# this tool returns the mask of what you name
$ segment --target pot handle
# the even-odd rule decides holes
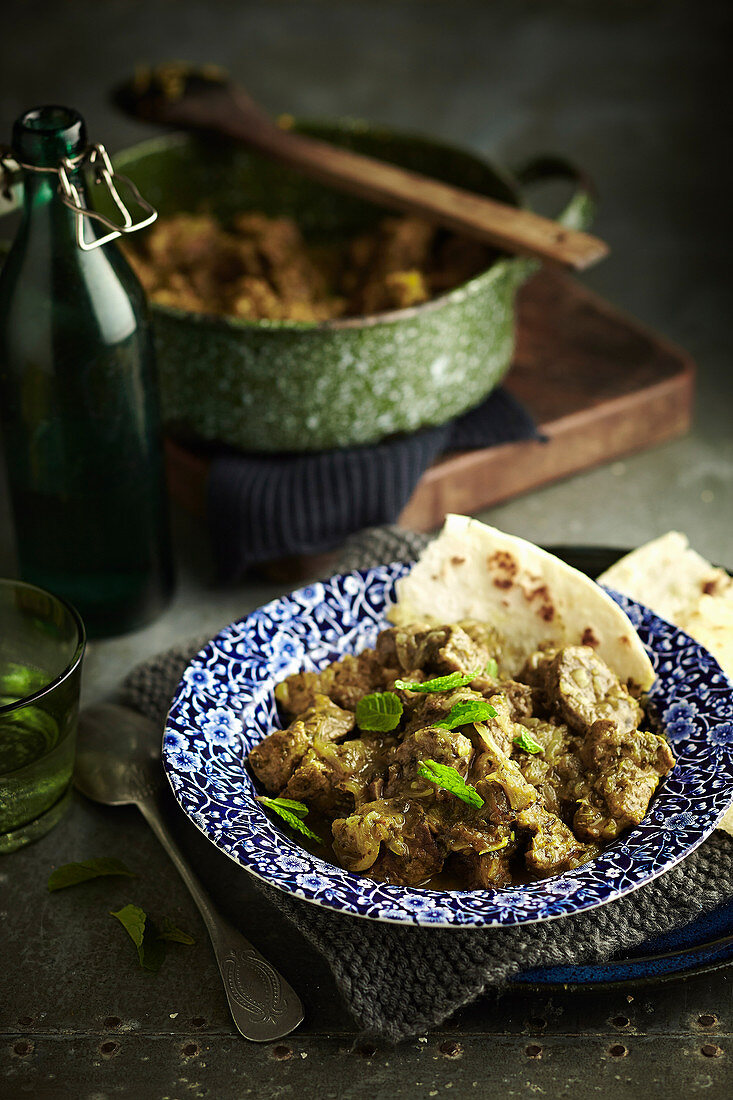
[[[560,179],[567,179],[575,184],[575,190],[567,205],[554,220],[567,227],[578,230],[587,230],[593,222],[596,210],[597,195],[595,186],[589,176],[571,161],[563,157],[554,155],[546,155],[533,158],[513,172],[521,187],[528,187],[537,182]]]

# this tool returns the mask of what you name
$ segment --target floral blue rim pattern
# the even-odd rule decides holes
[[[675,865],[704,840],[733,800],[733,688],[711,655],[686,635],[632,600],[611,592],[632,620],[653,661],[658,676],[650,694],[650,715],[672,743],[678,761],[675,769],[662,783],[643,822],[588,865],[556,877],[501,891],[437,891],[387,885],[343,870],[306,851],[264,814],[245,764],[249,749],[280,724],[273,689],[285,675],[302,668],[320,669],[335,659],[374,644],[393,594],[395,581],[411,567],[395,563],[318,582],[270,603],[221,631],[193,660],[183,675],[168,716],[163,745],[164,766],[177,800],[194,823],[219,848],[248,871],[287,893],[346,914],[400,924],[452,928],[503,926],[549,919],[593,908],[631,891]]]

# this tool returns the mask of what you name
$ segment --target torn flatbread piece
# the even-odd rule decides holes
[[[690,635],[714,656],[727,676],[733,681],[733,578],[723,570],[714,566],[690,547],[687,537],[680,532],[672,531],[647,543],[625,556],[599,577],[598,581],[637,600]],[[733,836],[733,808],[731,808],[718,826]]]
[[[686,535],[672,531],[628,553],[598,578],[598,582],[634,598],[687,633],[711,652],[729,677],[733,679],[733,579],[723,570],[714,566],[690,547]]]
[[[398,626],[417,621],[458,622],[471,619],[488,625],[501,641],[503,674],[516,675],[528,657],[542,647],[590,646],[632,690],[648,690],[654,679],[654,668],[630,620],[616,602],[587,576],[534,545],[465,516],[449,515],[440,536],[429,544],[409,574],[396,583],[396,604],[388,614]]]

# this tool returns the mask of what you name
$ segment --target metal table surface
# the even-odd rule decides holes
[[[86,113],[92,135],[114,150],[148,135],[148,129],[117,116],[105,101],[105,89],[140,60],[179,57],[224,63],[273,109],[313,115],[351,114],[438,134],[510,164],[548,148],[574,156],[601,183],[598,229],[614,249],[610,258],[586,277],[589,285],[688,348],[700,365],[696,421],[690,436],[495,508],[484,518],[538,542],[634,545],[673,527],[689,532],[698,550],[717,560],[733,562],[733,388],[724,293],[730,246],[719,217],[706,216],[727,206],[729,185],[719,167],[717,88],[722,80],[730,6],[718,0],[689,4],[651,0],[538,3],[534,0],[255,0],[112,0],[103,6],[92,0],[12,0],[4,7],[0,55],[0,130],[4,135],[21,109],[42,101],[68,101]],[[596,993],[518,991],[488,996],[434,1033],[390,1050],[355,1043],[355,1031],[322,959],[255,895],[246,875],[208,845],[171,805],[170,814],[182,843],[218,905],[280,967],[303,997],[307,1021],[293,1036],[277,1044],[253,1045],[235,1035],[203,924],[176,873],[137,812],[97,808],[78,798],[66,820],[46,838],[1,860],[0,1097],[139,1098],[331,1097],[348,1100],[414,1097],[601,1096],[608,1099],[733,1096],[732,972],[725,969],[683,981]],[[227,589],[214,586],[206,535],[185,516],[175,515],[180,580],[174,604],[153,626],[127,637],[89,645],[83,691],[85,702],[106,696],[135,662],[186,636],[215,630],[283,589],[254,579]],[[196,947],[174,947],[157,976],[138,969],[132,946],[107,913],[129,900],[174,919],[196,936]],[[140,873],[136,880],[110,879],[49,896],[45,881],[53,865],[96,855],[118,855]],[[0,483],[0,574],[15,574],[7,495]]]
[[[520,991],[488,996],[437,1031],[391,1049],[356,1042],[354,1029],[324,962],[276,911],[265,907],[246,877],[173,808],[177,835],[217,904],[289,979],[303,999],[307,1019],[298,1031],[280,1043],[250,1044],[235,1034],[216,966],[198,912],[137,810],[97,808],[79,798],[69,817],[49,836],[3,861],[3,942],[2,1097],[135,1098],[321,1097],[342,1100],[389,1100],[393,1097],[598,1096],[611,1100],[642,1095],[650,1099],[702,1095],[723,1100],[731,1095],[733,984],[729,970],[658,985],[585,994]],[[151,914],[168,915],[197,939],[195,947],[173,947],[157,976],[139,969],[133,945],[107,913],[133,900]],[[64,861],[103,854],[121,856],[139,878],[97,881],[49,895],[45,887],[50,868]]]

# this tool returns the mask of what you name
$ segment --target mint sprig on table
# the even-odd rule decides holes
[[[192,946],[195,941],[189,934],[180,929],[168,918],[164,918],[161,928],[157,926],[139,906],[129,904],[116,911],[110,911],[110,915],[116,918],[126,930],[136,947],[141,967],[154,972],[160,969],[166,953],[165,941],[172,941]]]
[[[484,801],[473,786],[466,784],[463,778],[457,770],[451,766],[441,764],[433,760],[429,759],[418,763],[418,776],[451,793],[468,804],[478,808],[484,806]]]
[[[521,734],[513,739],[513,744],[522,750],[533,755],[538,754],[543,752],[543,748],[527,731],[523,731]]]
[[[463,673],[457,671],[447,675],[422,682],[406,681],[399,679],[395,680],[394,686],[398,689],[427,693],[451,691],[464,686],[485,675],[495,678],[498,672],[498,665],[494,659],[490,659],[483,671],[479,670]]]
[[[158,938],[168,941],[177,942],[186,945],[194,945],[196,940],[188,933],[178,928],[170,918],[164,917],[158,930]]]
[[[121,860],[110,857],[100,857],[62,865],[54,870],[49,877],[47,885],[49,892],[62,889],[103,876],[116,876],[137,877]]]
[[[304,804],[295,800],[262,796],[256,796],[258,801],[278,815],[292,828],[309,838],[323,844],[322,839],[305,825],[302,819],[308,815],[308,807]]]
[[[483,721],[497,716],[497,711],[492,705],[480,700],[457,703],[453,706],[445,719],[431,723],[431,726],[447,730],[452,730],[460,726]]]
[[[128,904],[116,911],[110,911],[110,915],[114,917],[121,923],[136,946],[141,967],[151,971],[158,971],[166,955],[166,940],[192,946],[196,942],[191,935],[178,927],[170,918],[166,917],[157,925],[139,906]],[[55,869],[49,877],[47,885],[50,893],[100,877],[120,876],[137,877],[122,861],[112,857],[100,857],[66,864]]]
[[[403,707],[399,698],[393,691],[367,694],[358,701],[355,714],[357,723],[361,730],[371,732],[389,732],[397,727],[402,716]]]

